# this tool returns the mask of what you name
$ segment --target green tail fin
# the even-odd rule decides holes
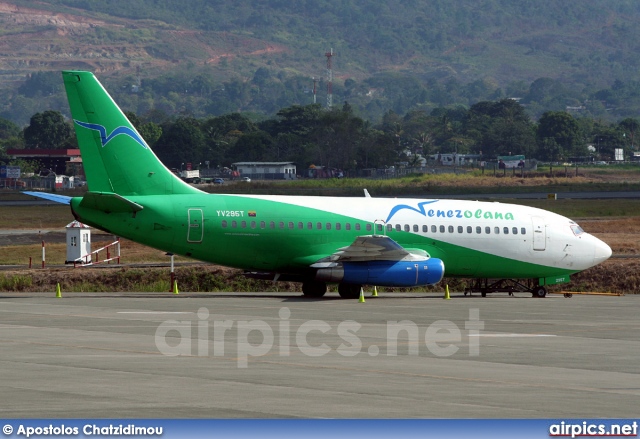
[[[93,192],[110,192],[122,195],[151,195],[196,193],[200,192],[180,179],[163,165],[110,96],[91,72],[79,71],[62,71],[63,78],[81,153],[89,190]]]

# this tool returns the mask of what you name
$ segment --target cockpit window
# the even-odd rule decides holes
[[[585,232],[583,230],[579,225],[575,224],[570,226],[572,231],[575,234],[573,235],[579,236]]]

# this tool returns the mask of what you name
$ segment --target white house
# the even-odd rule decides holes
[[[87,263],[91,262],[91,232],[89,226],[86,225],[77,221],[73,221],[66,226],[67,250],[66,263],[72,263],[75,261],[83,263]]]

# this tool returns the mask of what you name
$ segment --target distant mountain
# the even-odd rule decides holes
[[[318,78],[318,102],[326,101],[327,52],[333,49],[334,103],[341,105],[346,100],[364,116],[377,118],[390,109],[401,114],[411,109],[456,104],[469,105],[479,100],[513,96],[528,99],[534,114],[546,108],[587,108],[591,115],[608,115],[607,107],[618,108],[617,118],[632,115],[640,105],[629,101],[640,71],[640,3],[634,0],[358,0],[259,0],[127,0],[24,0],[0,2],[0,81],[1,115],[22,122],[38,106],[65,107],[59,89],[40,90],[37,99],[24,86],[27,74],[71,68],[92,70],[133,96],[123,97],[137,113],[159,108],[169,114],[184,110],[197,116],[238,110],[271,113],[287,105],[312,103],[313,77]],[[533,82],[543,78],[544,99],[536,100],[530,95]],[[599,107],[585,107],[599,91]],[[625,94],[607,93],[617,84],[625,89]],[[560,96],[555,102],[548,93]]]

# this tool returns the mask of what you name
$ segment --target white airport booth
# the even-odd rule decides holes
[[[91,263],[91,232],[90,227],[78,221],[73,221],[66,226],[66,236],[67,248],[66,263]]]

